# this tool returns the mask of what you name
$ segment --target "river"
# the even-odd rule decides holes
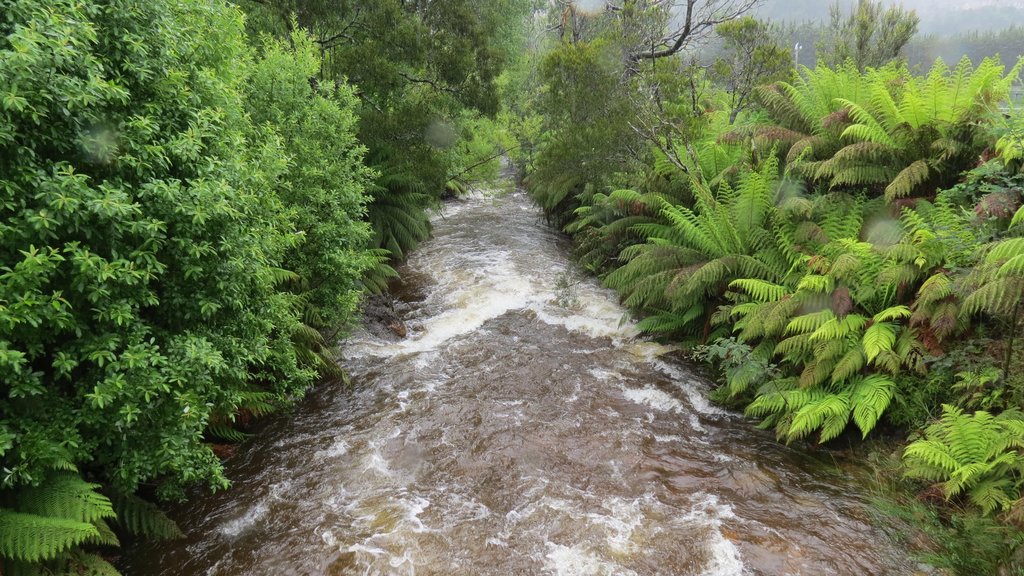
[[[404,280],[398,292],[409,335],[402,339],[368,331],[355,334],[343,347],[354,388],[324,385],[309,394],[292,415],[275,419],[225,465],[234,488],[218,494],[200,495],[173,513],[187,534],[183,540],[141,546],[127,553],[121,565],[126,576],[173,575],[261,576],[308,575],[812,575],[911,574],[914,563],[874,525],[866,489],[836,466],[829,455],[786,448],[742,417],[708,404],[707,385],[671,348],[639,339],[614,295],[572,269],[567,241],[547,226],[523,191],[486,193],[448,204],[435,221],[435,238],[423,244],[402,268]]]

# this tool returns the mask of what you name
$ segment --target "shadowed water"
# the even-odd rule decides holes
[[[400,341],[359,333],[344,346],[355,389],[325,386],[310,394],[293,416],[275,421],[226,465],[235,488],[222,494],[200,496],[174,514],[188,534],[184,540],[135,549],[124,561],[125,575],[535,575],[909,574],[911,563],[871,522],[864,489],[819,458],[785,448],[741,418],[709,405],[705,385],[668,348],[638,339],[612,294],[570,272],[566,245],[521,192],[477,196],[448,206],[435,223],[435,239],[423,245],[404,268],[409,335]]]

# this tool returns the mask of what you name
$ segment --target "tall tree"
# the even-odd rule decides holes
[[[868,67],[879,67],[898,57],[902,48],[907,44],[917,31],[920,19],[914,10],[907,11],[900,6],[886,8],[882,0],[859,0],[857,6],[851,13],[844,15],[838,1],[830,7],[831,23],[817,49],[819,61],[831,67],[837,67],[851,59],[861,71]]]
[[[717,26],[716,31],[724,43],[724,51],[715,61],[712,67],[713,77],[727,92],[730,106],[730,124],[734,123],[739,113],[751,105],[755,88],[760,85],[787,79],[791,73],[792,61],[788,50],[779,44],[777,31],[769,24],[747,16]]]

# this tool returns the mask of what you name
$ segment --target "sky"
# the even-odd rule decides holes
[[[923,34],[949,34],[977,30],[981,31],[1002,29],[1012,25],[1024,26],[1024,0],[904,0],[900,1],[886,0],[888,4],[901,4],[906,8],[916,10],[921,19],[919,32]],[[827,21],[831,0],[765,0],[757,11],[761,17],[792,21],[815,20]],[[840,0],[844,5],[853,6],[856,0]]]

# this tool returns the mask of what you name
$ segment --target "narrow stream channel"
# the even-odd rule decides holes
[[[416,251],[404,268],[407,338],[401,339],[358,333],[344,347],[355,389],[325,386],[312,393],[292,416],[274,421],[227,464],[233,490],[195,499],[174,514],[188,535],[184,540],[137,548],[122,561],[126,576],[161,575],[741,575],[912,574],[913,563],[873,525],[865,489],[836,470],[829,458],[786,448],[745,420],[708,404],[705,384],[667,348],[638,339],[613,294],[571,272],[566,242],[546,225],[524,192],[480,195],[448,206],[435,223],[435,238]]]

